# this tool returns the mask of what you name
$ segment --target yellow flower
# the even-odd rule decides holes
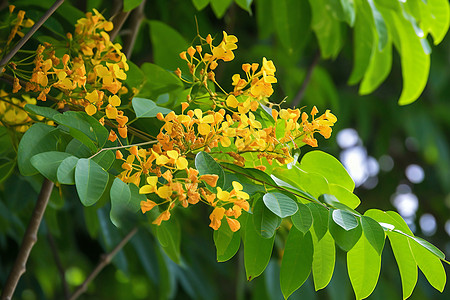
[[[141,209],[142,213],[146,213],[146,212],[151,210],[157,205],[156,203],[152,201],[147,199],[146,201],[141,201],[140,204]]]
[[[221,221],[224,216],[225,212],[225,209],[222,207],[216,207],[210,215],[209,217],[211,221],[210,225],[209,226],[215,230],[218,230],[221,225]]]

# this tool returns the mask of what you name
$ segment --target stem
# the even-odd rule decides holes
[[[130,14],[130,11],[126,12],[121,11],[116,15],[114,16],[112,21],[113,21],[114,26],[112,31],[110,33],[110,40],[113,41],[116,37]]]
[[[141,25],[143,20],[145,19],[144,9],[146,0],[143,0],[139,6],[135,9],[133,11],[131,19],[132,20],[130,26],[129,30],[131,31],[129,37],[125,39],[123,47],[124,47],[123,51],[125,54],[127,58],[131,57],[132,51]]]
[[[311,79],[312,75],[312,74],[320,59],[320,51],[317,51],[314,57],[312,62],[307,71],[307,73],[302,85],[293,101],[292,100],[291,106],[293,107],[297,107],[300,103],[303,97],[307,87]]]
[[[10,52],[3,57],[0,62],[0,76],[3,72],[3,69],[6,64],[11,60],[20,49],[31,37],[44,23],[56,10],[64,1],[65,0],[57,0],[47,11],[32,27],[13,48]]]
[[[102,149],[94,154],[90,157],[88,158],[90,159],[94,157],[104,151],[111,150],[115,150],[132,147],[133,146],[139,146],[151,144],[158,143],[158,141],[146,141],[148,142],[144,142],[135,144],[120,146],[105,148]]]
[[[15,262],[6,282],[2,295],[1,300],[10,300],[13,295],[20,277],[26,272],[26,263],[33,247],[37,240],[37,233],[54,185],[54,183],[48,179],[44,179],[39,196],[32,214],[30,222],[27,228]]]
[[[104,267],[108,265],[117,253],[119,251],[124,247],[133,236],[137,233],[138,229],[139,228],[135,227],[122,239],[110,253],[102,255],[99,263],[91,273],[86,279],[72,295],[68,300],[75,300],[86,291],[88,284],[95,279],[95,278],[100,272]]]

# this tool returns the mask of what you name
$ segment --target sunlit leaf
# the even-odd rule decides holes
[[[297,203],[289,197],[281,193],[276,192],[274,193],[268,193],[263,196],[263,200],[266,207],[270,210],[276,215],[282,218],[293,215],[298,209]]]
[[[336,257],[335,242],[333,238],[329,232],[325,232],[327,233],[318,241],[314,233],[313,238],[314,249],[312,269],[313,276],[315,289],[316,291],[325,288],[331,280],[334,270]]]

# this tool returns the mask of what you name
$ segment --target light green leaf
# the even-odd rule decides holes
[[[334,184],[329,184],[330,194],[334,195],[339,201],[341,203],[351,208],[352,209],[354,209],[358,207],[360,203],[360,199],[355,194],[351,192],[347,189],[340,185]]]
[[[236,232],[232,232],[228,224],[228,222],[224,221],[217,231],[216,229],[213,236],[217,252],[217,262],[224,262],[230,259],[236,254],[239,249],[240,245],[240,230]]]
[[[379,224],[378,222],[371,218],[366,216],[362,216],[361,219],[361,223],[364,234],[367,239],[377,252],[381,255],[384,247],[385,239],[385,234],[383,229]]]
[[[139,209],[139,203],[135,203],[131,202],[131,192],[129,186],[120,179],[119,178],[115,178],[110,190],[111,207],[110,216],[111,222],[117,227],[123,227],[123,220],[125,216],[129,213],[136,213]]]
[[[369,296],[375,288],[376,284],[377,284],[381,267],[381,256],[372,246],[363,233],[360,239],[355,245],[347,254],[347,265],[349,277],[357,299],[363,299]]]
[[[379,51],[383,50],[386,45],[388,41],[388,35],[389,35],[387,26],[382,15],[375,5],[374,0],[367,0],[368,3],[372,12],[372,15],[375,27],[376,32],[378,36],[378,49]]]
[[[312,234],[313,238],[313,246],[314,250],[313,259],[312,270],[314,282],[315,289],[316,291],[325,288],[331,280],[334,270],[336,256],[335,243],[333,238],[329,232],[326,232],[324,236],[318,241],[316,234]]]
[[[130,11],[134,9],[140,5],[143,0],[123,0],[123,11],[126,12]]]
[[[293,215],[298,209],[297,203],[289,197],[281,193],[276,192],[274,193],[268,193],[263,196],[263,200],[266,207],[273,212],[273,213],[281,218],[284,218]]]
[[[346,170],[340,162],[335,158],[331,155],[321,151],[316,150],[308,152],[304,155],[301,161],[300,168],[304,171],[310,173],[316,173],[321,175],[327,179],[328,183],[338,184],[342,186],[351,192],[354,190],[355,184],[350,176]]]
[[[213,10],[214,13],[218,19],[222,18],[230,5],[231,5],[233,0],[210,0],[211,6]]]
[[[57,181],[62,184],[73,185],[75,184],[75,168],[79,158],[78,158],[74,156],[69,156],[62,161],[57,170]]]
[[[246,273],[247,280],[251,280],[258,276],[263,272],[267,265],[270,259],[272,252],[275,235],[269,239],[264,238],[258,233],[253,225],[253,217],[250,213],[247,218],[245,229],[244,244],[244,262]]]
[[[272,10],[273,20],[277,35],[282,45],[290,55],[291,54],[300,49],[307,39],[306,38],[310,31],[311,14],[308,2],[306,1],[290,0],[279,0],[277,1],[272,1]]]
[[[253,222],[256,230],[262,237],[266,238],[270,238],[274,236],[276,229],[280,226],[281,222],[281,218],[272,212],[264,205],[263,201],[257,200],[253,207]]]
[[[319,242],[328,230],[328,219],[329,213],[328,209],[321,205],[316,203],[307,203],[306,205],[310,210],[312,214],[313,218],[313,228]]]
[[[428,5],[430,12],[429,18],[430,30],[432,37],[433,35],[434,44],[437,45],[442,41],[446,34],[449,28],[450,20],[450,13],[449,2],[446,0],[428,0]]]
[[[39,153],[57,150],[57,145],[60,140],[60,131],[51,126],[41,123],[36,123],[27,130],[21,139],[18,149],[18,166],[22,175],[29,176],[39,173],[31,163],[31,158],[35,155]]]
[[[370,61],[367,68],[366,72],[360,86],[359,91],[360,95],[365,95],[370,93],[374,91],[386,78],[389,74],[391,70],[392,64],[392,44],[390,38],[381,52],[374,42],[372,49]]]
[[[209,4],[210,0],[192,0],[193,3],[196,9],[199,11],[203,9]]]
[[[313,256],[313,243],[311,233],[307,232],[305,235],[295,227],[291,227],[285,246],[280,272],[280,282],[281,290],[285,299],[286,299],[296,290],[301,287],[308,277],[311,271]]]
[[[103,151],[101,152],[97,155],[92,158],[96,163],[100,165],[103,169],[108,170],[109,170],[111,166],[114,162],[116,160],[115,153],[111,150],[106,150],[108,151]]]
[[[132,99],[133,110],[134,109],[137,118],[148,118],[157,117],[155,116],[159,113],[163,113],[161,114],[165,115],[172,111],[169,109],[157,106],[156,103],[149,99],[148,99],[136,97]]]
[[[199,172],[199,176],[209,174],[214,175],[214,174],[219,176],[216,187],[217,186],[218,187],[224,188],[225,178],[225,174],[221,166],[216,162],[212,156],[207,153],[203,151],[201,151],[196,155],[195,160],[195,164],[196,168]]]
[[[235,0],[235,3],[243,9],[250,13],[250,17],[252,14],[251,5],[253,1],[254,0]]]
[[[332,215],[332,217],[333,221],[345,230],[348,231],[358,226],[358,222],[354,215],[351,213],[344,210],[338,209],[337,210],[333,210]]]
[[[76,187],[81,203],[86,206],[90,206],[94,204],[99,200],[103,193],[108,183],[109,176],[107,172],[101,167],[97,163],[90,159],[86,159],[82,158],[84,159],[79,159],[75,169],[75,181]]]
[[[53,182],[57,182],[57,170],[62,161],[67,158],[72,156],[71,154],[64,152],[52,151],[41,153],[34,155],[31,159],[31,164],[45,177]]]
[[[145,63],[140,66],[142,71],[145,74],[146,80],[143,86],[138,95],[139,97],[156,99],[160,95],[171,92],[184,89],[181,80],[172,73],[161,67],[155,64]]]
[[[291,216],[291,220],[294,226],[303,233],[305,234],[311,227],[313,223],[313,217],[310,209],[306,205],[299,203],[298,204],[298,210],[295,214]]]

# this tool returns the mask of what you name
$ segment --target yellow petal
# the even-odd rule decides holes
[[[139,194],[144,194],[153,193],[155,190],[155,186],[149,185],[146,185],[142,186],[139,190]]]
[[[150,176],[148,177],[147,178],[147,183],[152,186],[156,186],[157,180],[158,182],[158,177],[156,176]]]
[[[159,165],[164,165],[169,162],[169,158],[164,155],[159,156],[156,160],[156,164]]]
[[[209,134],[211,130],[210,125],[209,125],[205,123],[201,123],[203,124],[199,124],[198,129],[198,130],[201,135],[205,135],[205,136]]]
[[[183,157],[179,157],[176,164],[178,169],[186,169],[188,166],[188,161]]]
[[[230,97],[229,95],[226,101],[227,106],[231,107],[232,108],[236,108],[238,106],[238,102],[239,103],[234,95],[230,95]]]
[[[177,159],[179,155],[177,151],[175,150],[171,150],[167,151],[167,153],[168,157],[173,159]]]
[[[91,116],[95,114],[97,110],[97,109],[94,105],[90,104],[89,105],[85,107],[85,110],[87,114]]]
[[[156,192],[158,196],[165,199],[171,196],[172,194],[172,188],[171,190],[170,186],[165,185],[158,188],[157,192]]]
[[[116,95],[112,95],[114,96],[110,96],[108,100],[110,105],[115,106],[120,106],[121,102],[120,98]]]

